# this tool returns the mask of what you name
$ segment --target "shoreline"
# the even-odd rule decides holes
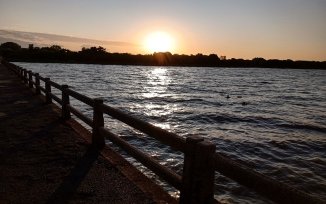
[[[102,63],[87,63],[81,62],[61,61],[16,61],[12,60],[11,63],[27,63],[46,64],[67,64],[86,65],[103,65],[122,66],[135,66],[154,67],[162,67],[167,68],[171,67],[188,68],[214,68],[218,69],[222,68],[233,69],[241,68],[248,69],[280,69],[285,70],[283,69],[303,70],[326,70],[326,67],[316,68],[304,68],[284,67],[258,67],[232,66],[189,66],[169,65],[149,65],[129,64],[122,64]]]

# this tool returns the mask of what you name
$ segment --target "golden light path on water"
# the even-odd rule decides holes
[[[147,75],[147,86],[144,87],[144,92],[142,95],[145,99],[157,97],[165,97],[168,93],[167,94],[168,86],[169,86],[173,79],[172,77],[168,71],[168,69],[159,67],[149,71]],[[162,107],[163,106],[158,104],[154,104],[151,102],[147,103],[145,103],[143,108],[146,110],[146,115],[151,116],[156,116],[158,115],[162,117],[172,114],[172,113],[179,108],[176,104],[166,104]],[[171,128],[169,124],[161,123],[155,122],[157,123],[153,123],[153,125],[169,130]]]

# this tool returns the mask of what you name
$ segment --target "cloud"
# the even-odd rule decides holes
[[[132,43],[119,41],[105,41],[90,39],[67,36],[51,34],[42,33],[26,32],[20,31],[4,30],[0,30],[0,43],[2,43],[10,41],[15,42],[19,44],[23,47],[27,47],[30,44],[34,44],[34,46],[39,46],[41,47],[54,45],[59,45],[65,48],[73,50],[80,50],[84,45],[95,46],[100,46],[110,49],[108,50],[113,50],[117,49],[122,50],[129,50],[137,47],[138,45]]]

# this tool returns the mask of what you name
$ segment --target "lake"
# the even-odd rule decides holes
[[[216,144],[218,152],[222,153],[233,159],[243,161],[251,168],[320,198],[326,201],[326,70],[271,69],[247,68],[212,68],[190,67],[158,67],[68,64],[15,63],[20,66],[41,74],[60,84],[68,84],[75,90],[90,97],[99,97],[104,99],[104,103],[129,113],[164,129],[178,134],[183,137],[194,135],[202,136]],[[183,154],[176,152],[115,120],[106,117],[106,126],[114,132],[120,135],[129,142],[145,151],[165,165],[180,173],[182,172]],[[216,175],[216,198],[223,203],[272,203],[221,175]],[[142,171],[165,187],[172,195],[177,196],[178,192],[163,182],[159,181],[157,177],[128,156],[128,160],[132,162]],[[91,108],[72,99],[72,104],[91,117],[92,113]]]

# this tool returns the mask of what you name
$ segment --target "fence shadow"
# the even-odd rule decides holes
[[[99,155],[100,154],[98,150],[92,146],[91,145],[83,156],[78,162],[75,167],[71,170],[70,174],[66,177],[62,183],[55,191],[50,197],[47,202],[47,204],[64,203],[68,203],[69,200],[77,189],[88,173],[91,168],[93,164],[97,159]]]

